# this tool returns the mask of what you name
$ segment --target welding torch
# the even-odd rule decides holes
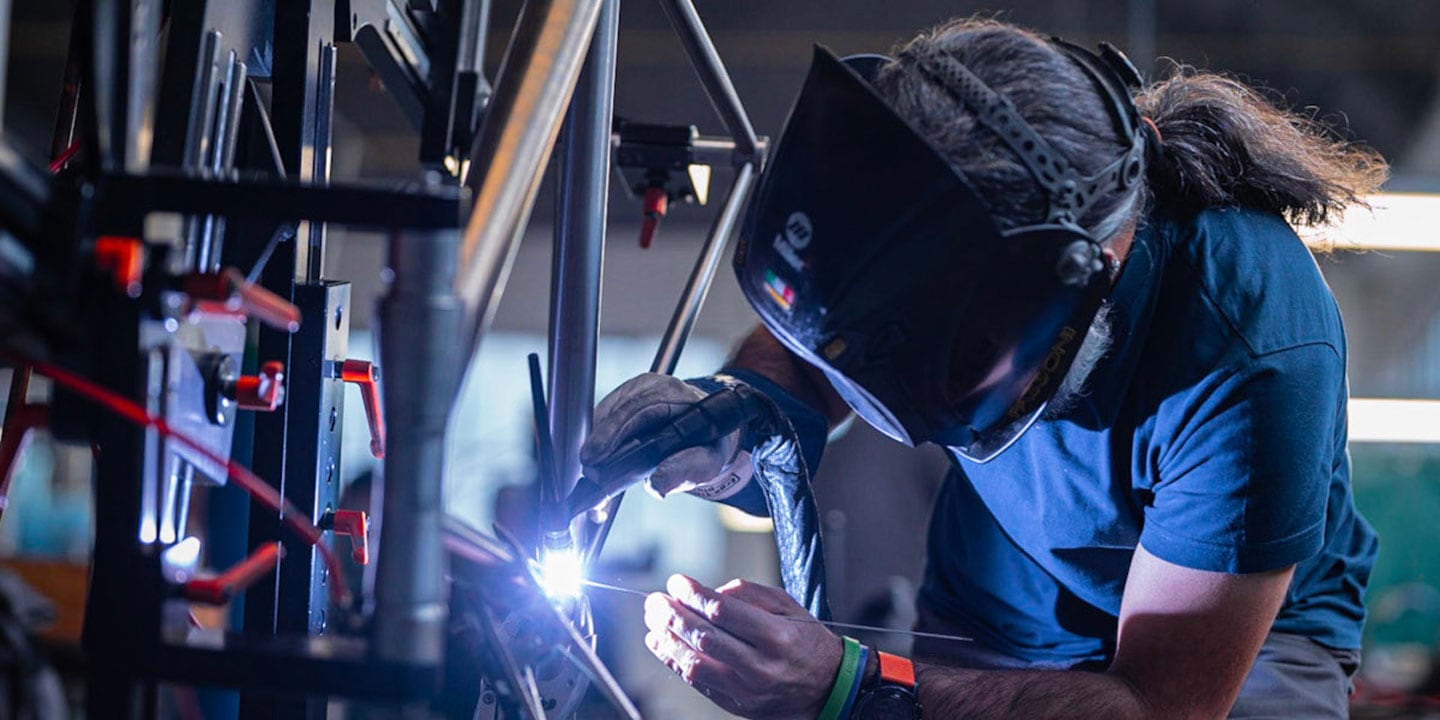
[[[732,433],[773,415],[773,407],[765,397],[748,386],[736,385],[710,394],[676,416],[667,426],[625,442],[601,464],[593,466],[587,476],[581,477],[566,500],[566,513],[562,519],[568,528],[569,520],[598,506],[644,479],[664,460],[686,449],[712,444]]]

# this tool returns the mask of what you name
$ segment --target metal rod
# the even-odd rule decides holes
[[[672,374],[706,297],[727,245],[747,203],[757,177],[756,168],[752,163],[741,165],[720,212],[712,225],[704,246],[687,282],[681,301],[673,314],[651,367],[651,372]],[[593,562],[603,547],[623,499],[623,494],[613,498],[604,510],[604,519],[590,536],[585,553],[586,563]]]
[[[565,495],[558,486],[554,466],[555,453],[548,420],[549,412],[538,354],[532,353],[528,356],[532,399],[533,420],[535,424],[535,432],[537,463],[539,471],[540,499],[542,504],[549,506],[563,503]]]
[[[497,81],[497,87],[471,155],[470,168],[464,182],[476,192],[470,217],[463,230],[455,288],[465,307],[467,340],[461,362],[467,365],[492,317],[530,212],[565,109],[573,91],[599,14],[600,0],[530,0],[522,10]]]
[[[453,341],[461,326],[462,309],[453,289],[457,231],[451,230],[396,233],[391,239],[389,266],[394,279],[379,309],[381,362],[386,371],[383,383],[385,419],[390,433],[385,462],[377,576],[375,624],[371,643],[373,652],[383,660],[437,665],[443,656],[446,609],[443,581],[445,560],[442,544],[442,488],[445,454],[444,440],[454,396],[460,348]]]
[[[52,136],[49,158],[53,160],[60,157],[74,142],[77,129],[78,109],[82,80],[82,44],[87,41],[85,31],[86,23],[80,16],[90,11],[82,3],[77,5],[70,31],[67,55],[55,125]]]
[[[549,340],[549,425],[554,444],[555,502],[562,504],[580,475],[579,449],[590,429],[595,390],[595,369],[598,338],[611,157],[610,137],[613,109],[614,81],[620,0],[602,0],[600,14],[590,48],[562,130],[557,212],[550,301]]]
[[[229,55],[224,82],[217,94],[213,133],[207,152],[206,166],[210,177],[221,178],[233,165],[234,151],[238,136],[247,70],[246,64],[240,60],[236,52],[232,50]],[[197,254],[197,268],[203,272],[212,272],[219,269],[225,224],[225,218],[211,215],[204,217]]]
[[[720,213],[715,220],[705,244],[688,280],[681,301],[671,318],[651,367],[651,372],[672,374],[710,288],[715,274],[721,262],[730,237],[747,203],[757,177],[754,165],[747,164],[740,167]]]
[[[319,66],[317,77],[315,124],[311,181],[318,186],[328,185],[331,171],[334,96],[338,51],[334,44],[327,44],[319,50]],[[323,274],[327,228],[325,224],[311,222],[309,226],[306,280],[312,283],[319,282]]]
[[[757,137],[728,73],[691,0],[661,0],[661,5],[675,30],[711,102],[736,143],[738,152],[747,160],[757,155]]]

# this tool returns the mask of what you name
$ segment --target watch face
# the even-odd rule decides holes
[[[909,689],[894,685],[883,685],[861,696],[854,713],[855,717],[861,720],[918,720],[920,713],[918,699]]]

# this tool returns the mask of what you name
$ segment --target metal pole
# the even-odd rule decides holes
[[[678,359],[705,299],[724,254],[725,249],[746,205],[757,178],[755,166],[749,162],[740,166],[720,213],[716,218],[686,285],[681,301],[673,314],[651,367],[651,372],[670,374],[674,372]],[[609,502],[602,521],[591,536],[586,549],[586,562],[592,562],[603,547],[624,494],[618,495]]]
[[[461,327],[462,307],[453,287],[457,236],[455,229],[397,233],[391,240],[389,261],[394,280],[380,307],[382,366],[387,370],[383,383],[385,420],[389,429],[385,467],[374,629],[371,650],[381,660],[436,665],[443,657],[446,615],[441,495],[445,454],[444,437],[453,401],[460,350],[454,339]]]
[[[735,140],[738,154],[745,160],[755,158],[757,151],[757,137],[727,71],[691,0],[662,0],[661,4],[677,34],[708,96],[726,127]]]
[[[756,179],[755,167],[750,163],[741,166],[720,213],[711,229],[710,234],[688,280],[680,303],[673,314],[651,367],[651,372],[672,374],[710,288],[715,274],[720,264],[729,239],[747,203]]]
[[[338,53],[337,47],[333,44],[326,44],[319,50],[316,93],[311,181],[317,185],[328,185],[330,180],[333,133],[334,93]],[[319,282],[323,275],[327,226],[322,223],[311,223],[309,227],[306,278],[308,282]]]
[[[620,0],[603,0],[598,24],[562,133],[563,152],[560,163],[556,232],[552,271],[549,334],[549,423],[555,451],[556,487],[550,498],[561,504],[580,475],[579,448],[589,431],[595,390],[594,383],[610,169],[615,58]]]
[[[523,8],[497,81],[496,92],[487,109],[485,120],[471,156],[471,165],[464,182],[475,191],[472,213],[462,233],[456,289],[465,307],[467,341],[460,362],[468,365],[490,320],[529,215],[565,110],[572,94],[599,14],[600,0],[531,0]]]

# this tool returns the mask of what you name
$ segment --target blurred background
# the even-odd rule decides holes
[[[1018,0],[1007,3],[834,0],[696,0],[759,133],[775,137],[817,42],[840,53],[881,52],[949,16],[992,14],[1085,44],[1106,40],[1123,48],[1152,77],[1175,61],[1228,72],[1268,90],[1277,101],[1327,119],[1342,135],[1378,148],[1395,167],[1388,190],[1440,193],[1440,3],[1408,0],[1102,0]],[[1435,415],[1391,416],[1410,435],[1405,443],[1381,430],[1352,445],[1356,502],[1382,535],[1382,552],[1369,592],[1370,615],[1359,716],[1398,716],[1396,691],[1440,691],[1435,657],[1440,635],[1440,425]],[[814,482],[825,522],[833,607],[837,620],[905,625],[921,564],[928,507],[946,463],[934,449],[908,450],[857,424],[832,444]],[[481,527],[520,516],[534,471],[525,353],[544,350],[554,201],[542,195],[493,327],[460,399],[452,433],[446,504]],[[1440,399],[1440,253],[1378,252],[1329,254],[1320,263],[1341,304],[1350,337],[1350,381],[1353,397]],[[715,208],[673,208],[652,249],[638,249],[640,205],[613,185],[597,385],[601,394],[647,367]],[[638,497],[626,503],[606,553],[602,579],[645,590],[660,588],[670,572],[686,572],[712,584],[738,575],[772,583],[778,581],[768,527],[685,497],[661,502]],[[89,550],[89,451],[52,447],[43,436],[29,450],[10,497],[24,512],[8,513],[0,527],[0,553],[11,558],[85,558]],[[622,6],[615,112],[635,120],[696,125],[702,133],[723,133],[658,6],[637,0]],[[353,45],[340,46],[333,177],[382,181],[416,181],[418,140]],[[63,0],[24,0],[14,3],[4,120],[5,136],[38,161],[44,159],[54,119],[72,8]],[[601,594],[594,598],[603,622],[601,638],[623,682],[651,717],[722,717],[644,652],[639,598]],[[385,244],[380,236],[333,231],[325,276],[354,283],[353,357],[366,357]],[[715,370],[755,320],[728,274],[722,271],[682,362],[682,375]],[[353,398],[346,406],[343,476],[351,482],[372,472],[362,411]],[[519,2],[496,0],[489,45],[497,65]],[[717,169],[713,187],[728,186],[728,172]]]

